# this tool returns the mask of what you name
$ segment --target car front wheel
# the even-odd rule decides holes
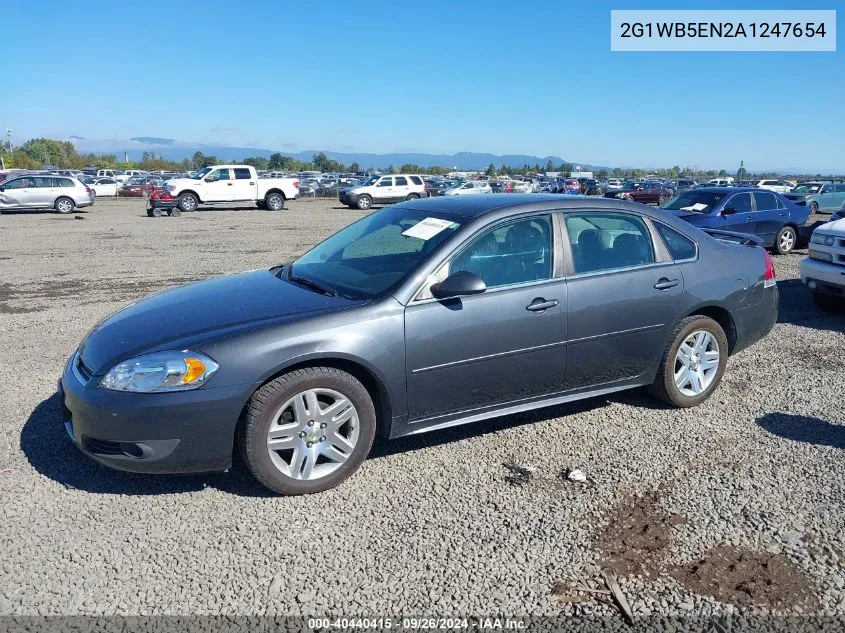
[[[809,206],[810,212],[812,214],[817,214],[819,208],[817,203],[815,202],[811,202]]]
[[[356,205],[359,210],[368,210],[372,205],[372,198],[368,195],[364,194],[357,197]]]
[[[725,332],[715,320],[701,315],[695,315],[684,319],[677,325],[664,352],[659,369],[651,388],[652,393],[661,400],[675,407],[690,407],[698,405],[710,397],[720,382],[724,373],[729,351],[727,338]]]
[[[197,197],[189,193],[185,193],[187,194],[182,194],[179,198],[177,207],[178,206],[182,212],[191,212],[196,210],[198,206],[198,201]]]
[[[376,416],[372,399],[364,386],[349,373],[330,367],[308,367],[285,374],[264,385],[250,399],[245,417],[239,429],[238,438],[240,452],[250,472],[264,486],[280,494],[295,495],[322,492],[340,484],[356,471],[369,453],[376,432]]]
[[[797,234],[794,228],[789,226],[786,226],[781,228],[776,237],[775,242],[775,249],[777,253],[782,255],[790,252],[795,248],[797,241]]]

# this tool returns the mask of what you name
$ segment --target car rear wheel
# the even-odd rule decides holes
[[[278,193],[270,193],[266,196],[264,201],[267,209],[275,211],[283,210],[284,208],[285,200],[284,196]]]
[[[710,397],[720,382],[725,370],[729,350],[726,334],[716,321],[706,316],[696,315],[684,319],[677,325],[664,352],[659,369],[651,388],[652,393],[667,404],[677,407],[690,407],[698,405]]]
[[[350,374],[332,367],[308,367],[285,374],[266,384],[253,394],[247,406],[247,412],[238,432],[240,454],[252,474],[261,484],[280,494],[295,495],[320,492],[337,486],[357,470],[369,452],[375,436],[376,417],[372,399],[364,386]]]
[[[61,197],[56,200],[55,204],[55,208],[58,213],[63,214],[69,214],[74,211],[75,205],[72,199],[65,197]]]
[[[372,198],[366,194],[358,196],[356,201],[356,205],[359,210],[368,210],[372,205]]]
[[[815,202],[811,202],[809,206],[810,214],[814,214],[818,213],[818,204]]]
[[[781,228],[776,237],[775,242],[775,249],[777,253],[782,255],[790,252],[795,248],[797,241],[797,234],[794,228],[790,226],[786,226]]]
[[[845,301],[841,298],[830,295],[819,293],[813,293],[813,297],[816,307],[825,312],[838,312],[845,308]]]
[[[658,206],[663,206],[668,200],[669,199],[665,196],[661,195],[658,199]]]
[[[185,193],[180,196],[177,205],[181,211],[186,212],[190,212],[196,210],[198,206],[198,200],[196,196],[190,193]]]
[[[410,193],[406,198],[406,200],[411,200],[418,199],[420,198],[419,194],[414,193]]]

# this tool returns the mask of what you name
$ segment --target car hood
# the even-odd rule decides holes
[[[701,213],[679,210],[669,210],[663,209],[663,211],[687,222],[695,226],[705,226],[713,221],[713,217],[708,213]]]
[[[79,348],[80,359],[96,374],[104,373],[116,363],[141,354],[169,349],[182,349],[224,336],[262,326],[344,309],[360,305],[364,301],[327,296],[284,280],[274,273],[279,269],[264,269],[202,281],[161,292],[130,305],[102,321],[88,333]]]
[[[784,197],[791,200],[799,200],[811,197],[818,194],[812,193],[801,193],[788,192],[781,194]]]
[[[190,178],[175,178],[165,181],[165,186],[172,186],[177,189],[195,186],[202,181]]]

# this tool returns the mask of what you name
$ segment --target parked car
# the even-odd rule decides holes
[[[717,239],[657,209],[596,198],[586,207],[582,199],[513,195],[413,200],[365,216],[291,263],[187,285],[135,302],[95,325],[68,360],[58,385],[68,434],[83,453],[110,467],[138,472],[165,473],[227,470],[237,448],[251,474],[268,489],[285,494],[315,493],[336,486],[353,474],[367,457],[377,432],[394,438],[644,386],[668,405],[687,408],[703,403],[715,392],[726,370],[728,358],[764,337],[777,321],[778,291],[771,256],[757,246]]]
[[[782,179],[766,179],[757,181],[754,186],[760,189],[764,189],[782,194],[790,191],[794,187],[791,183]]]
[[[166,181],[159,177],[153,176],[132,176],[117,188],[117,195],[121,197],[140,197],[149,196],[153,189],[164,187]]]
[[[683,178],[679,178],[675,184],[675,190],[676,194],[688,190],[698,187],[698,184],[695,180]]]
[[[713,187],[690,190],[683,193],[661,207],[666,211],[701,228],[721,229],[758,236],[765,247],[774,249],[779,255],[791,252],[798,244],[800,239],[807,239],[809,210],[804,206],[797,206],[779,194],[765,190],[724,187]]]
[[[98,178],[111,178],[116,180],[122,183],[130,177],[123,171],[115,169],[101,169],[97,171],[96,176]]]
[[[415,174],[398,174],[394,175],[373,176],[359,186],[350,188],[341,188],[339,192],[339,201],[351,208],[357,208],[361,210],[367,210],[375,204],[387,204],[424,197],[428,196],[425,184],[420,176]]]
[[[721,177],[712,179],[707,182],[707,186],[711,187],[718,186],[723,187],[732,185],[734,182],[734,178],[730,177]]]
[[[94,180],[90,184],[86,183],[92,189],[96,196],[117,196],[120,185],[117,181],[111,178],[100,178]]]
[[[610,198],[615,198],[634,201],[638,202],[662,205],[669,201],[673,196],[673,191],[660,183],[650,182],[626,182],[622,189],[618,190],[612,190],[605,192],[605,197]]]
[[[584,179],[579,181],[580,185],[580,193],[584,195],[600,196],[604,193],[601,189],[598,182],[594,179]]]
[[[622,189],[624,184],[622,180],[617,178],[609,178],[607,181],[607,185],[606,190],[617,190]]]
[[[200,204],[216,204],[229,205],[240,202],[254,202],[260,209],[283,210],[287,200],[294,200],[300,193],[300,183],[298,178],[258,178],[255,168],[248,165],[213,165],[200,170],[193,178],[176,178],[168,181],[161,195],[151,196],[148,200],[148,215],[154,216],[159,215],[166,209],[169,213],[195,211]]]
[[[783,196],[794,202],[803,201],[808,207],[811,213],[817,213],[821,211],[831,211],[839,209],[845,202],[845,183],[819,182],[802,182]]]
[[[76,210],[91,207],[94,203],[94,193],[89,187],[71,177],[24,175],[8,179],[0,185],[0,212],[11,210],[41,210],[52,209],[62,214],[69,214]]]
[[[834,212],[836,217],[817,227],[813,232],[810,240],[808,256],[800,262],[800,278],[812,292],[816,305],[827,312],[845,308],[845,209]]]
[[[426,183],[426,189],[430,197],[431,196],[438,196],[443,195],[444,192],[455,185],[455,181],[443,180],[433,180]]]
[[[483,194],[487,194],[492,193],[492,188],[489,182],[483,181],[467,181],[456,185],[443,193],[444,196],[459,196]]]

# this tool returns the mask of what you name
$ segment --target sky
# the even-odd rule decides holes
[[[799,168],[845,170],[845,43],[838,52],[738,53],[638,53],[610,51],[610,9],[676,9],[678,2],[582,1],[429,0],[417,4],[361,0],[353,3],[238,0],[190,2],[147,0],[140,4],[95,0],[5,0],[2,5],[3,49],[16,55],[4,65],[0,105],[0,129],[12,128],[14,144],[35,136],[76,139],[78,146],[116,148],[111,140],[158,136],[184,143],[254,147],[281,151],[396,152],[453,153],[460,151],[559,156],[570,161],[613,166],[729,168]],[[800,9],[808,7],[796,0],[710,1],[682,8]],[[811,9],[841,9],[841,0],[813,0]]]

